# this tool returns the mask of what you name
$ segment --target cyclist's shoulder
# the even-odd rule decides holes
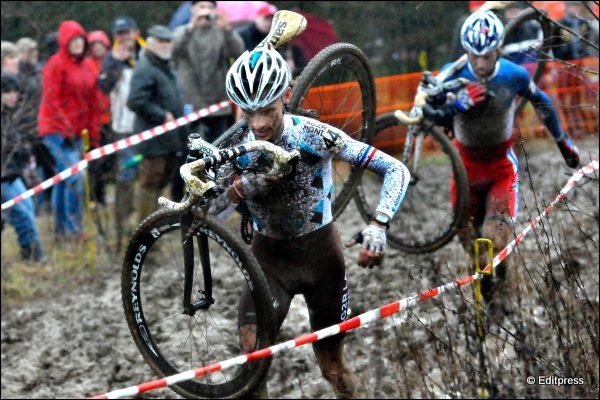
[[[311,132],[319,131],[326,128],[328,125],[322,122],[315,118],[303,115],[293,114],[286,114],[285,119],[285,126],[297,130]]]
[[[530,78],[529,72],[527,70],[524,66],[515,63],[505,58],[501,57],[499,61],[498,77],[508,83],[513,84],[529,84]]]
[[[290,118],[285,125],[288,130],[299,136],[302,140],[302,142],[310,143],[328,151],[339,148],[343,142],[348,136],[343,133],[340,129],[311,117],[290,114],[286,116]]]
[[[459,77],[464,77],[473,78],[470,74],[466,54],[451,62],[446,63],[440,70],[440,72],[438,75],[438,79],[445,80],[453,79]]]
[[[504,57],[499,57],[499,68],[501,72],[510,74],[519,75],[529,75],[525,67],[514,62]]]

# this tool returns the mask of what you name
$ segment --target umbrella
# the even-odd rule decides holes
[[[252,21],[256,18],[258,10],[269,3],[265,1],[217,1],[217,10],[222,11],[226,13],[230,22],[235,23],[248,21]]]

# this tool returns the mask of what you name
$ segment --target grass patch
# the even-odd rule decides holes
[[[105,231],[105,235],[99,235],[96,222],[93,229],[95,268],[95,273],[92,268],[89,242],[57,242],[54,237],[52,216],[48,213],[43,213],[37,217],[37,224],[48,259],[44,265],[22,260],[15,230],[11,225],[7,223],[2,233],[1,252],[1,266],[2,270],[1,281],[2,310],[12,307],[40,298],[50,298],[94,280],[97,274],[107,269],[107,266],[118,265],[120,256],[114,250],[115,243],[110,243],[102,237],[111,237],[113,231],[110,214],[106,208],[94,216],[96,221],[102,220]],[[84,214],[84,228],[87,228]]]

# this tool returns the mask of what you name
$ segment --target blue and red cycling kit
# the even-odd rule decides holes
[[[549,96],[536,86],[525,68],[506,59],[499,58],[490,76],[480,80],[464,56],[454,64],[445,65],[437,78],[443,82],[464,78],[472,82],[480,82],[486,86],[488,95],[485,101],[462,112],[459,107],[453,107],[446,117],[452,117],[452,125],[455,138],[454,142],[463,160],[467,172],[470,189],[470,214],[481,213],[484,206],[486,214],[510,216],[513,221],[516,216],[518,203],[518,161],[513,149],[513,127],[517,96],[525,98],[531,102],[538,115],[552,135],[568,165],[574,168],[579,162],[577,148],[561,128],[556,110]],[[453,181],[453,194],[455,189]]]

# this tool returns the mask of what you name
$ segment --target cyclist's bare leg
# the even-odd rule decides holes
[[[474,256],[474,244],[476,239],[482,237],[490,239],[493,244],[494,255],[498,254],[509,242],[512,234],[511,225],[507,220],[509,217],[501,215],[486,216],[481,230],[476,226],[473,219],[468,219],[463,225],[459,231],[459,239],[466,253],[472,257]],[[484,298],[487,302],[491,301],[494,290],[494,281],[498,282],[501,286],[504,280],[510,257],[507,257],[501,264],[497,266],[494,273],[496,280],[489,276],[484,277],[481,281],[482,293]],[[488,260],[488,253],[486,248],[481,248],[479,255],[479,264],[482,269],[492,260]]]
[[[255,350],[256,332],[257,327],[253,324],[248,324],[239,327],[239,340],[241,349],[245,353],[249,353]],[[246,398],[257,398],[264,399],[269,398],[268,394],[267,383],[266,377],[253,391],[253,392],[246,395]]]
[[[356,398],[357,394],[356,389],[356,379],[343,353],[343,341],[341,340],[330,345],[324,346],[317,343],[313,343],[313,349],[323,376],[332,386],[337,398]]]
[[[238,330],[239,342],[241,349],[244,353],[249,353],[256,350],[257,327],[254,317],[254,310],[248,287],[244,286],[240,300],[238,315]],[[286,316],[290,306],[292,298],[278,282],[266,271],[265,275],[275,301],[277,304],[274,315],[275,320],[273,329],[278,332]],[[266,377],[252,392],[246,395],[247,398],[269,398]]]
[[[257,327],[253,324],[248,324],[240,327],[238,331],[239,333],[239,341],[241,349],[245,353],[249,353],[255,350],[256,332]]]
[[[459,240],[461,244],[467,255],[471,258],[474,254],[474,243],[476,239],[481,237],[481,233],[473,217],[467,217],[463,223],[458,230],[458,234]]]
[[[508,291],[509,280],[506,279],[508,269],[510,269],[510,255],[495,268],[492,279],[482,280],[482,293],[488,302],[494,301],[498,305],[508,306],[509,301],[504,301],[510,298]],[[512,223],[509,216],[501,215],[487,215],[483,225],[483,236],[492,240],[494,253],[496,255],[505,248],[510,241],[512,236]],[[480,265],[491,262],[485,255],[479,255],[483,257]],[[484,291],[484,280],[487,286]]]

